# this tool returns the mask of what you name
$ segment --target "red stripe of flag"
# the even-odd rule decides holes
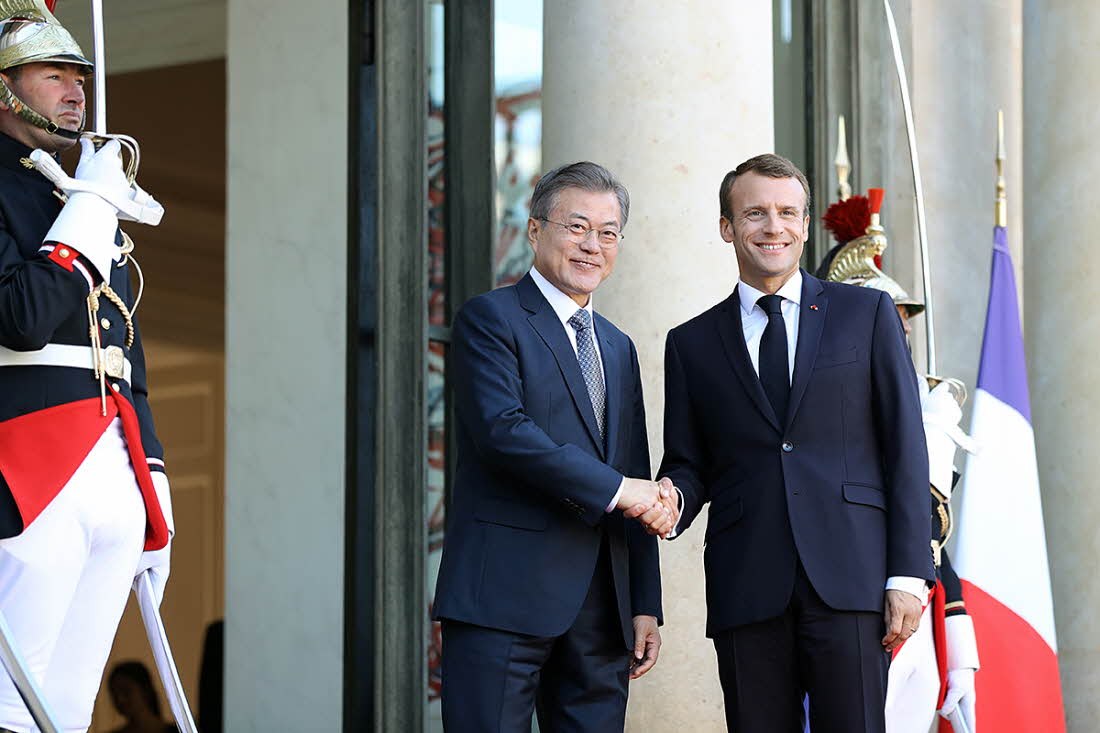
[[[962,584],[967,610],[973,618],[982,667],[976,674],[976,719],[982,731],[1032,731],[1046,733],[1066,733],[1057,656],[1050,646],[1029,623],[973,583],[963,579]]]

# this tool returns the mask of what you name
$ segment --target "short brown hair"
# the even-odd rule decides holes
[[[737,177],[752,172],[771,178],[796,178],[801,184],[804,190],[806,198],[804,210],[804,215],[808,215],[811,202],[811,193],[807,178],[804,173],[787,158],[771,153],[758,155],[743,162],[735,169],[726,174],[720,186],[719,195],[720,212],[722,217],[732,221],[732,213],[730,209],[729,196],[732,186]]]

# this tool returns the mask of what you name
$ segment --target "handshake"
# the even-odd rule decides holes
[[[678,492],[670,479],[666,477],[656,482],[640,479],[626,478],[616,508],[624,510],[624,517],[636,519],[643,525],[648,533],[667,539],[677,524],[680,512]]]

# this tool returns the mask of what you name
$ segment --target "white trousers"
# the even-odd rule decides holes
[[[937,716],[937,705],[940,683],[935,653],[933,632],[932,605],[930,602],[924,610],[918,629],[906,642],[891,663],[889,670],[885,717],[887,733],[929,733]]]
[[[89,727],[95,699],[144,545],[146,521],[145,510],[119,420],[115,419],[59,494],[21,535],[0,541],[0,608],[11,628],[16,643],[62,731],[83,733]],[[20,733],[29,733],[38,730],[9,677],[0,666],[0,727]]]

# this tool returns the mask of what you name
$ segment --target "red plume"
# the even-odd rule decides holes
[[[870,188],[868,191],[868,197],[870,204],[870,214],[876,214],[880,213],[885,192],[884,189],[878,188]]]
[[[44,0],[48,10],[52,13],[56,5],[57,0]]]
[[[845,243],[865,234],[867,228],[870,224],[871,206],[868,198],[858,195],[854,195],[843,201],[839,201],[831,205],[822,217],[825,228],[831,232],[838,243]]]

